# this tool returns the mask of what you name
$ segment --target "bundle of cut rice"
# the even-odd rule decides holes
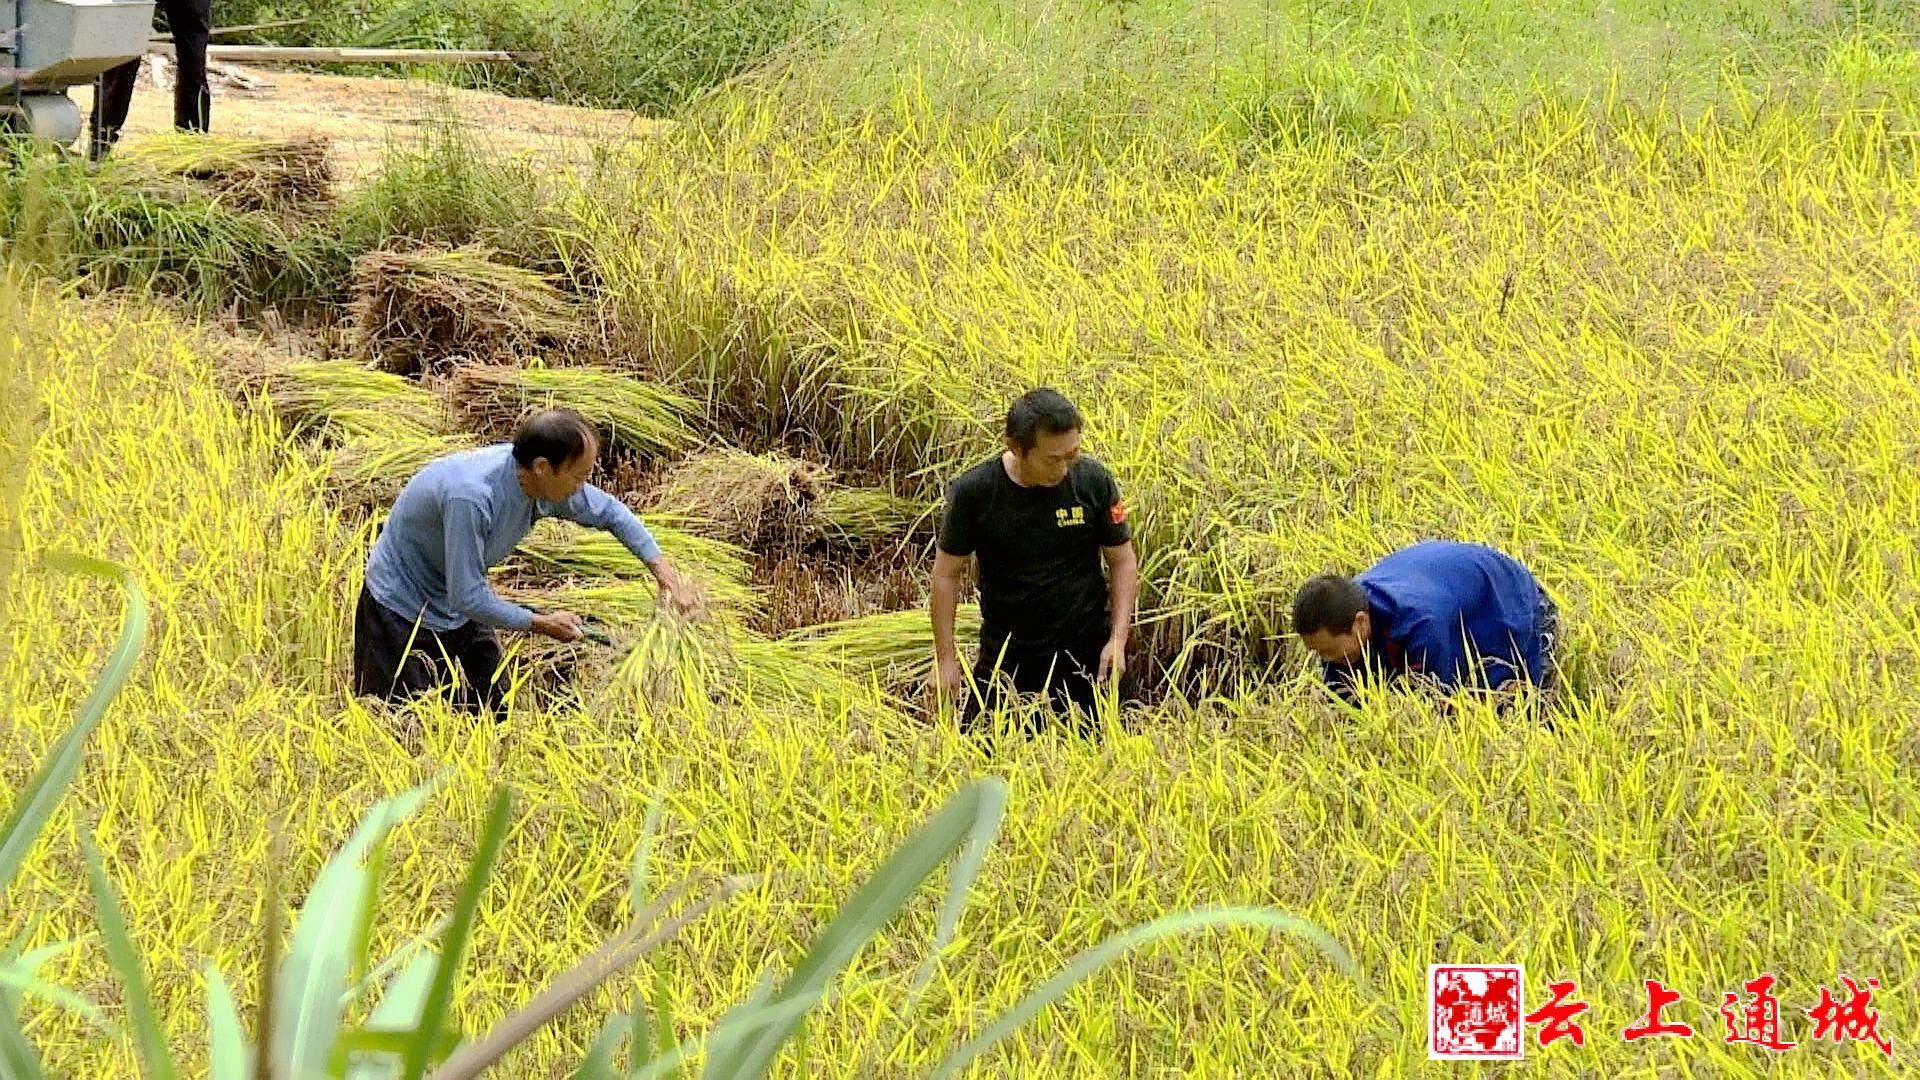
[[[593,422],[613,444],[651,457],[678,453],[695,444],[698,438],[693,425],[699,414],[699,402],[668,387],[608,369],[592,367],[504,367],[469,363],[456,366],[445,390],[454,407],[471,426],[487,436],[505,439],[520,419],[543,408],[571,408]]]
[[[401,374],[436,369],[455,356],[487,359],[511,359],[545,348],[569,348],[579,335],[578,312],[562,292],[539,274],[498,261],[490,248],[471,246],[456,249],[384,250],[369,251],[356,260],[350,292],[352,317],[360,350],[386,370]]]
[[[554,518],[538,522],[498,571],[517,578],[530,579],[544,573],[591,579],[608,584],[623,584],[638,579],[648,610],[650,614],[654,587],[649,569],[612,534]],[[758,599],[749,582],[748,553],[722,542],[688,532],[649,514],[646,525],[675,568],[699,586],[710,607],[748,607]]]
[[[388,438],[417,441],[454,432],[454,421],[436,395],[406,378],[372,368],[353,359],[270,364],[251,376],[289,432],[319,434],[335,438],[379,441]]]
[[[648,506],[685,515],[695,523],[691,528],[752,550],[767,551],[804,539],[809,508],[831,478],[831,472],[823,465],[776,454],[758,455],[732,448],[695,455],[669,469],[647,499]]]
[[[904,693],[928,685],[933,672],[934,642],[932,624],[924,608],[875,614],[796,630],[777,640],[792,654],[834,668],[857,680],[877,680],[883,686]],[[955,613],[955,638],[962,648],[978,642],[980,627],[979,610],[977,604],[960,604]]]
[[[478,444],[468,435],[390,433],[347,441],[330,452],[328,463],[334,503],[351,511],[370,513],[389,508],[407,482],[426,465],[438,457],[474,447]]]
[[[314,136],[280,139],[205,133],[167,132],[131,141],[113,156],[114,169],[121,176],[145,172],[153,176],[189,180],[216,202],[233,209],[287,214],[315,210],[332,202],[334,177],[328,158],[328,141]]]
[[[809,532],[836,545],[867,549],[931,538],[938,523],[938,506],[896,496],[884,490],[865,488],[835,488],[826,492],[811,505],[807,521]]]

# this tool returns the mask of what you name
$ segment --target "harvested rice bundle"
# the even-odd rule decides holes
[[[884,490],[865,488],[836,488],[826,492],[812,504],[807,521],[809,530],[820,538],[838,544],[869,549],[920,538],[930,538],[937,525],[938,506],[896,496]]]
[[[825,466],[777,454],[758,455],[731,448],[697,455],[671,468],[648,497],[649,506],[687,515],[696,522],[694,530],[761,552],[792,543],[804,536],[808,510],[832,476]]]
[[[656,707],[702,700],[758,709],[773,703],[829,710],[837,714],[886,712],[901,716],[906,706],[877,687],[831,665],[823,664],[723,617],[692,623],[656,618],[615,636],[615,656],[606,685],[610,692],[635,694]]]
[[[710,609],[709,617],[694,623],[658,613],[651,582],[627,581],[543,587],[505,583],[496,588],[505,599],[539,610],[570,610],[592,621],[597,637],[565,644],[543,639],[524,648],[542,683],[570,682],[574,687],[640,698],[655,707],[686,704],[693,701],[753,703],[826,701],[839,705],[880,700],[876,691],[838,670],[798,656],[744,627],[734,613]]]
[[[446,387],[455,409],[479,431],[502,439],[508,436],[518,419],[541,409],[557,407],[574,409],[600,428],[613,444],[651,457],[678,453],[696,444],[698,438],[693,425],[701,407],[697,401],[668,387],[603,368],[585,367],[502,367],[473,364],[459,364]]]
[[[385,370],[400,374],[436,369],[453,356],[464,355],[489,359],[513,358],[546,347],[568,347],[578,336],[578,314],[563,293],[539,274],[494,260],[492,249],[470,245],[464,248],[366,252],[356,260],[351,288],[351,311],[359,349]]]
[[[465,434],[390,434],[352,439],[331,451],[329,465],[333,499],[337,505],[350,510],[371,513],[389,508],[404,486],[421,468],[440,456],[478,446],[477,442]]]
[[[933,673],[934,635],[925,609],[881,613],[797,630],[777,639],[790,655],[801,657],[809,662],[832,667],[858,680],[875,679],[895,691],[928,685]],[[978,642],[980,622],[978,604],[960,604],[955,612],[955,641],[962,647]]]
[[[350,359],[270,364],[253,377],[278,417],[290,432],[375,441],[390,438],[417,440],[454,433],[454,423],[438,396],[409,380]]]
[[[282,139],[199,133],[165,132],[132,142],[114,156],[116,168],[124,173],[146,172],[159,177],[191,180],[217,203],[242,211],[300,212],[332,203],[334,179],[326,139],[310,136]]]

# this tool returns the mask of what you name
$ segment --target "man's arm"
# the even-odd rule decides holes
[[[1139,585],[1138,558],[1133,546],[1127,505],[1116,480],[1103,466],[1100,471],[1101,503],[1096,520],[1096,531],[1108,572],[1110,636],[1100,655],[1096,680],[1103,682],[1124,672],[1124,655]]]
[[[636,514],[622,502],[594,485],[583,485],[574,495],[556,507],[556,515],[588,527],[603,529],[618,538],[626,548],[647,566],[663,594],[684,611],[698,611],[698,598],[687,582],[679,576],[655,538]]]
[[[935,689],[940,695],[951,696],[959,691],[963,678],[955,637],[955,620],[961,583],[967,562],[976,550],[978,536],[971,502],[957,485],[949,490],[937,541],[932,577],[931,616],[935,640]]]
[[[955,634],[955,625],[959,594],[967,559],[943,550],[936,550],[932,576],[931,612],[935,643],[936,662],[943,674],[950,665],[956,673],[959,667],[959,659]],[[944,676],[941,681],[943,688],[948,684]]]
[[[518,631],[533,629],[536,617],[530,610],[503,600],[487,585],[483,533],[486,526],[479,507],[471,501],[463,498],[449,498],[443,508],[443,528],[449,603],[453,609],[484,625]]]
[[[1104,547],[1102,551],[1109,573],[1110,638],[1101,655],[1097,681],[1104,681],[1111,675],[1118,677],[1125,669],[1124,657],[1139,586],[1138,558],[1130,540],[1117,545]]]

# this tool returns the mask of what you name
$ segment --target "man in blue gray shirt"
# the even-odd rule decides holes
[[[456,662],[464,676],[456,704],[467,712],[499,708],[501,650],[495,630],[532,631],[565,643],[581,638],[579,617],[566,611],[536,612],[501,599],[488,585],[487,571],[506,558],[540,518],[555,517],[609,531],[649,567],[659,586],[662,600],[681,615],[699,616],[702,605],[698,591],[677,575],[644,523],[621,502],[586,481],[598,457],[599,440],[591,424],[572,410],[554,409],[531,416],[518,427],[511,441],[446,456],[424,467],[402,490],[371,551],[355,615],[353,692],[394,702],[447,685]]]
[[[1552,693],[1556,687],[1557,607],[1525,565],[1486,545],[1429,539],[1388,555],[1355,578],[1326,573],[1310,580],[1297,592],[1292,629],[1322,662],[1322,677],[1332,691],[1351,703],[1355,698],[1355,680],[1364,676],[1413,679],[1448,693],[1460,688],[1509,693],[1528,683]]]

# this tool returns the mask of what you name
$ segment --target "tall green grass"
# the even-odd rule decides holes
[[[1058,158],[1119,155],[1144,143],[1165,155],[1209,143],[1278,149],[1331,147],[1360,156],[1416,152],[1463,121],[1491,124],[1534,101],[1578,107],[1624,103],[1693,118],[1752,96],[1832,108],[1883,95],[1901,99],[1920,19],[1912,6],[1884,2],[1763,4],[1733,0],[1674,5],[1658,0],[1626,0],[1601,6],[1386,0],[1074,0],[1038,5],[890,0],[850,0],[833,6],[828,28],[738,79],[740,92],[767,93],[782,104],[791,124],[874,122],[909,140],[929,132],[992,129],[1020,148]],[[725,117],[730,94],[701,102],[694,116]]]

